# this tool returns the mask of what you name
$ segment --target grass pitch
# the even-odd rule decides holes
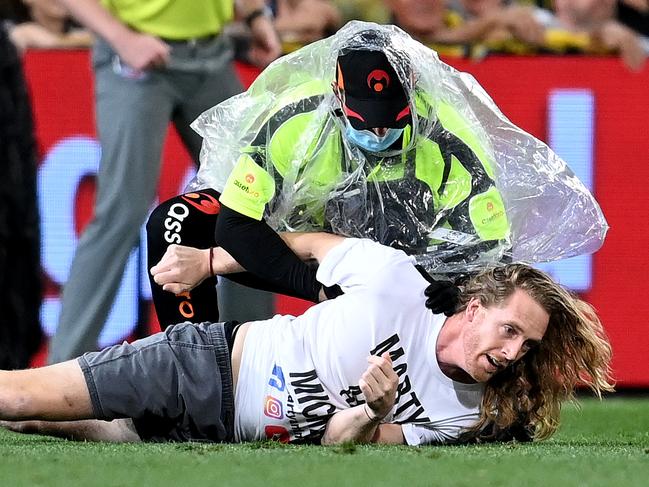
[[[591,399],[581,399],[581,409],[566,404],[563,414],[562,429],[551,439],[541,443],[421,448],[347,445],[332,447],[312,447],[259,443],[239,445],[189,444],[109,444],[72,442],[39,436],[24,436],[0,430],[0,487],[111,486],[275,486],[437,486],[645,486],[649,485],[649,397],[627,398],[609,398],[601,402]]]

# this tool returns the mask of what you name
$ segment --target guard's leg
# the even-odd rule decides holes
[[[218,192],[209,189],[180,195],[161,204],[152,212],[147,223],[147,243],[148,269],[157,264],[170,244],[178,244],[202,249],[214,246],[214,230],[219,211]],[[219,310],[217,301],[216,278],[208,278],[191,291],[175,295],[162,289],[148,273],[153,300],[160,325],[163,330],[170,325],[186,321],[199,322],[219,322]]]

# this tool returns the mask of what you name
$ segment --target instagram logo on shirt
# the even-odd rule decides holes
[[[284,417],[282,403],[278,400],[271,396],[267,396],[265,402],[264,414],[269,417],[276,419],[281,419]]]

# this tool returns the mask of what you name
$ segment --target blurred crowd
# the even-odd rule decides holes
[[[267,4],[273,14],[284,52],[290,52],[304,45],[332,34],[347,21],[353,19],[396,24],[414,37],[446,56],[479,59],[494,53],[519,55],[558,54],[619,55],[630,69],[641,69],[649,52],[649,0],[348,0],[268,0]],[[18,49],[86,47],[92,43],[92,36],[73,22],[63,7],[55,0],[6,0],[0,12],[12,40]],[[227,29],[237,41],[238,57],[245,60],[248,30],[243,22],[235,22]]]
[[[545,53],[619,54],[631,69],[640,69],[649,50],[649,40],[646,36],[649,4],[646,0],[617,1],[613,0],[554,0],[542,2],[494,0],[386,0],[392,21],[415,37],[444,54],[481,58],[492,53],[521,54],[527,55]]]
[[[333,33],[348,20],[355,19],[396,24],[417,39],[435,49],[443,56],[479,59],[494,53],[519,55],[558,54],[619,55],[629,68],[636,70],[642,67],[649,51],[649,0],[339,0],[268,0],[267,4],[274,16],[274,21],[285,53]],[[64,48],[87,47],[93,42],[92,35],[74,23],[64,8],[55,0],[5,0],[0,9],[0,16],[12,40],[20,51],[30,48]],[[232,23],[227,29],[236,40],[238,57],[245,60],[249,30],[242,21]]]
[[[93,42],[93,35],[73,22],[66,9],[55,0],[5,0],[0,7],[0,18],[9,34],[10,38],[20,52],[29,48],[44,49],[74,48],[89,47]]]

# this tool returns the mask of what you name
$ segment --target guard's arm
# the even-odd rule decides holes
[[[241,154],[226,183],[220,199],[221,209],[215,231],[215,242],[229,253],[251,274],[267,282],[274,291],[317,302],[322,298],[320,294],[322,287],[316,280],[316,268],[303,262],[268,225],[263,219],[266,206],[274,200],[278,174],[271,175],[264,169],[265,151],[265,147],[277,125],[282,123],[294,116],[296,112],[303,113],[313,109],[319,97],[312,97],[289,105],[278,111],[259,132],[250,149]],[[339,287],[334,289],[325,289],[325,295],[330,298],[340,294]]]
[[[86,27],[105,39],[115,50],[123,63],[138,71],[145,70],[166,65],[169,60],[171,48],[168,44],[155,36],[133,30],[115,16],[97,0],[58,0],[71,13],[73,17]]]
[[[270,284],[271,288],[279,292],[315,302],[322,299],[321,290],[322,286],[316,279],[317,268],[302,261],[287,245],[283,239],[262,220],[259,221],[241,214],[223,205],[215,229],[216,243],[228,252],[247,271]],[[297,240],[303,256],[310,252],[319,257],[322,253],[312,240],[307,237]],[[337,291],[325,290],[326,297],[335,297]],[[313,248],[306,248],[307,244],[313,244]]]

